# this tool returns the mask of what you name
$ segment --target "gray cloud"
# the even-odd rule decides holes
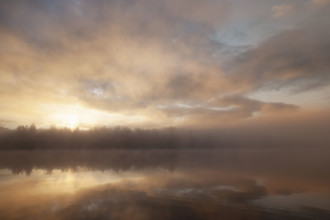
[[[264,102],[248,98],[241,95],[235,95],[233,96],[226,96],[221,98],[213,99],[212,101],[203,103],[175,103],[164,105],[157,105],[158,109],[170,117],[175,117],[182,120],[186,119],[197,122],[203,122],[210,125],[215,126],[222,123],[226,123],[231,120],[244,119],[251,118],[259,114],[268,114],[282,112],[294,112],[299,110],[299,107],[295,105],[283,103],[269,102]]]
[[[246,80],[252,84],[255,88],[265,86],[276,87],[281,88],[281,86],[293,86],[297,87],[294,91],[301,91],[315,88],[330,84],[330,66],[328,60],[330,60],[330,40],[329,24],[324,21],[329,20],[329,14],[330,8],[327,6],[316,12],[297,28],[283,31],[267,39],[255,48],[251,49],[236,57],[228,67],[232,73],[232,77],[238,80]]]

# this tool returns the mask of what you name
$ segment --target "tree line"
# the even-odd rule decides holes
[[[177,129],[172,127],[160,129],[132,129],[125,127],[105,127],[95,128],[88,130],[81,130],[79,129],[71,130],[67,128],[60,128],[52,127],[48,129],[37,129],[35,125],[29,126],[18,126],[16,130],[4,129],[0,129],[0,150],[22,150],[45,149],[68,149],[72,150],[77,149],[157,149],[176,149],[213,148],[218,147],[220,141],[216,135],[205,132],[201,133],[196,131]]]

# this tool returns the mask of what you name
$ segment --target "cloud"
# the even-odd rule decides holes
[[[294,87],[296,92],[314,90],[319,87],[329,85],[328,62],[329,32],[327,27],[328,7],[310,9],[305,4],[294,1],[295,10],[288,9],[288,5],[280,4],[275,6],[270,3],[260,4],[256,1],[257,9],[244,1],[220,1],[208,0],[203,2],[186,0],[158,2],[147,0],[140,0],[135,2],[125,1],[48,1],[33,0],[15,2],[9,1],[0,3],[0,39],[2,43],[0,54],[0,80],[1,102],[6,104],[0,116],[27,123],[38,121],[47,124],[47,111],[40,106],[49,106],[78,105],[91,111],[96,110],[111,114],[143,116],[148,122],[155,121],[169,125],[177,125],[178,120],[184,123],[197,120],[211,119],[225,115],[234,121],[251,116],[252,112],[268,111],[278,109],[274,107],[261,107],[273,100],[250,104],[238,104],[237,100],[216,106],[209,106],[209,100],[232,96],[247,96],[248,93],[265,88],[280,89],[284,87]],[[274,13],[283,15],[286,20],[269,18],[269,10],[273,8]],[[194,106],[189,109],[175,106],[177,104],[184,104]],[[308,16],[301,18],[300,9],[307,11]],[[284,12],[290,12],[290,16],[284,16]],[[183,121],[177,117],[185,117]],[[222,32],[229,33],[227,37]]]
[[[272,7],[273,16],[276,18],[284,16],[289,13],[294,9],[294,6],[289,4],[279,4],[281,5],[276,5]]]
[[[328,4],[330,1],[328,0],[311,0],[312,3],[318,5],[322,6],[323,5]]]
[[[210,104],[212,106],[233,106],[232,111],[236,113],[237,115],[238,118],[248,118],[254,116],[255,113],[266,114],[272,112],[287,110],[292,111],[296,110],[300,107],[290,104],[271,102],[264,102],[248,98],[241,95],[234,95],[232,96],[227,96],[217,99],[211,101]],[[238,117],[239,114],[240,117]]]
[[[328,12],[329,8],[326,7],[316,13],[320,14],[304,22],[306,23],[301,27],[283,31],[267,39],[255,48],[249,50],[235,58],[233,62],[229,65],[234,78],[246,80],[252,84],[257,88],[267,85],[287,86],[294,85],[294,82],[298,82],[296,85],[300,90],[315,88],[328,85],[330,81],[329,74],[329,64],[330,54],[328,53],[330,46],[330,33],[324,21],[329,19]]]

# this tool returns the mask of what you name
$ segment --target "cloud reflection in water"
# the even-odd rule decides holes
[[[243,219],[248,216],[252,219],[276,218],[285,219],[328,218],[330,209],[328,179],[326,175],[321,175],[320,171],[327,172],[327,167],[320,169],[320,165],[326,165],[326,160],[322,162],[313,161],[313,155],[320,160],[318,153],[309,153],[309,160],[302,160],[306,153],[299,155],[290,155],[290,151],[282,152],[252,151],[247,152],[223,151],[113,151],[73,152],[67,151],[1,152],[0,195],[0,219],[115,219],[216,219],[220,218],[233,219]],[[287,154],[286,160],[280,157],[283,153]],[[277,156],[273,160],[269,155]],[[282,164],[278,164],[278,160],[282,160]],[[302,202],[299,198],[306,198]],[[313,163],[304,164],[308,161]]]

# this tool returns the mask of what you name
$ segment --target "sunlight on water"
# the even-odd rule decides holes
[[[87,188],[93,187],[104,184],[120,184],[121,182],[128,181],[136,183],[144,179],[144,176],[138,173],[130,172],[120,172],[120,173],[109,170],[105,171],[94,171],[87,169],[79,168],[75,170],[70,169],[65,171],[63,171],[56,169],[49,173],[44,170],[40,169],[34,169],[30,175],[22,174],[15,176],[8,174],[9,170],[0,170],[0,176],[7,176],[7,180],[2,182],[2,188],[11,187],[14,185],[19,185],[23,181],[25,186],[27,185],[30,187],[24,188],[19,188],[16,190],[21,190],[25,192],[36,194],[43,194],[74,193],[82,189]]]
[[[241,154],[233,151],[126,151],[91,151],[87,152],[69,151],[39,151],[35,152],[2,152],[0,166],[0,219],[70,219],[88,219],[92,218],[108,219],[126,219],[133,216],[133,219],[195,219],[197,215],[207,219],[218,219],[219,215],[229,219],[245,219],[246,215],[253,219],[257,219],[261,216],[282,219],[327,219],[330,215],[330,196],[329,179],[326,175],[320,175],[322,170],[314,160],[314,167],[309,164],[306,168],[299,158],[290,157],[290,166],[282,160],[282,165],[276,164],[267,157],[268,152],[259,153],[253,152]],[[279,158],[280,153],[271,152]],[[11,163],[11,158],[15,159],[16,163]],[[327,172],[327,167],[324,167],[324,174]],[[263,159],[268,158],[269,163]],[[261,161],[264,166],[259,166]],[[308,156],[312,158],[312,153]]]

